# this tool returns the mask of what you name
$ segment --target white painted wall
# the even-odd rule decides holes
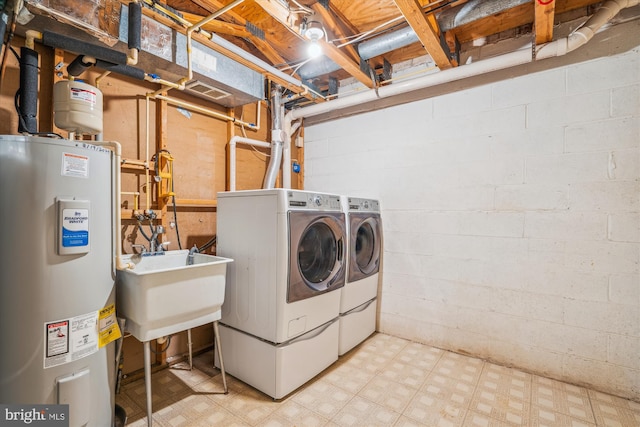
[[[384,239],[380,331],[476,356],[640,400],[640,47],[629,52],[502,81],[430,99],[305,128],[305,189],[381,199],[383,211]]]

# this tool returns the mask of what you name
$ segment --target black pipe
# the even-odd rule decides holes
[[[128,48],[130,49],[134,48],[140,50],[141,48],[141,30],[142,8],[141,4],[136,2],[130,2],[128,6]]]
[[[1,13],[0,11],[0,45],[4,44],[4,41],[7,27],[9,19],[9,15],[6,11],[2,11]]]
[[[95,66],[102,69],[113,72],[130,77],[136,79],[140,80],[144,80],[146,75],[143,70],[132,66],[127,65],[115,64],[105,61],[97,60]]]
[[[67,51],[89,56],[116,64],[127,64],[127,54],[122,52],[74,39],[63,35],[45,31],[43,34],[42,41],[44,45],[54,48],[58,48]]]
[[[34,50],[23,46],[21,47],[20,64],[20,78],[19,99],[19,121],[18,132],[34,134],[38,132],[37,125],[38,79],[38,53]]]
[[[67,70],[68,74],[75,77],[81,74],[88,68],[94,64],[90,61],[85,61],[86,57],[83,55],[79,55],[67,66]]]

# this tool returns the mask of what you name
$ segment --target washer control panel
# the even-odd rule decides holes
[[[376,212],[380,211],[379,205],[379,201],[371,199],[365,199],[361,198],[349,197],[348,200],[348,205],[349,211],[357,211]]]
[[[288,206],[294,208],[316,210],[340,210],[341,207],[340,196],[320,193],[315,193],[300,191],[288,191]]]

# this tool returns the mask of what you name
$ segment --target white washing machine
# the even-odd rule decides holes
[[[343,205],[346,216],[348,243],[347,244],[347,272],[345,285],[341,292],[340,314],[339,321],[339,355],[343,355],[365,339],[375,331],[376,325],[378,285],[379,270],[382,250],[382,228],[379,204],[377,200],[349,197],[343,197]]]
[[[346,224],[340,196],[321,193],[281,189],[271,189],[218,193],[217,218],[217,255],[233,257],[234,261],[228,270],[220,330],[221,346],[227,372],[276,399],[280,399],[316,375],[338,359],[340,293],[345,281]]]

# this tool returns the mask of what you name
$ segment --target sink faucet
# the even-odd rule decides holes
[[[188,257],[187,260],[187,265],[193,265],[194,263],[194,255],[195,253],[199,253],[199,251],[196,245],[194,243],[194,245],[189,251]]]
[[[146,253],[147,252],[147,248],[144,245],[140,244],[132,244],[131,247],[135,249],[139,249],[141,255]]]

